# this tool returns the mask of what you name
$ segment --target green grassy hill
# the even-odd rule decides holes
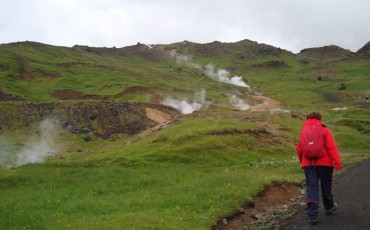
[[[370,112],[368,103],[358,103],[358,97],[370,94],[370,72],[368,44],[354,54],[336,46],[307,49],[298,54],[248,40],[238,42],[199,44],[186,41],[167,45],[150,45],[141,44],[120,48],[99,48],[84,46],[60,47],[32,42],[23,42],[0,45],[0,217],[0,229],[208,229],[222,217],[230,215],[242,204],[250,200],[268,184],[275,182],[299,183],[304,179],[295,152],[295,147],[306,112],[319,111],[335,136],[345,166],[369,156]],[[160,104],[167,98],[180,104],[199,106],[198,111],[185,115],[168,106]],[[250,109],[240,110],[229,101],[234,96],[243,101]],[[228,84],[242,81],[250,87]]]
[[[5,93],[15,95],[34,102],[49,102],[66,99],[93,99],[128,100],[146,102],[168,95],[174,95],[192,97],[194,93],[202,89],[206,89],[208,96],[217,103],[225,103],[225,94],[232,93],[242,96],[244,91],[237,87],[232,87],[213,81],[205,76],[203,69],[195,68],[194,65],[203,68],[210,63],[214,65],[215,70],[224,69],[230,71],[230,76],[241,76],[244,81],[256,90],[270,94],[288,106],[292,106],[291,102],[285,98],[306,99],[305,104],[325,103],[319,92],[329,92],[333,93],[346,103],[352,103],[358,94],[364,95],[369,87],[368,75],[369,71],[366,57],[360,57],[361,52],[357,55],[335,46],[307,49],[296,55],[287,51],[267,45],[245,40],[235,43],[227,43],[215,42],[207,44],[199,44],[188,42],[177,43],[169,45],[154,45],[150,47],[142,44],[121,48],[97,48],[82,46],[75,46],[71,48],[51,46],[33,42],[23,42],[0,45],[0,76],[1,90]],[[170,56],[173,49],[179,54],[181,58]],[[180,59],[188,58],[185,62]]]

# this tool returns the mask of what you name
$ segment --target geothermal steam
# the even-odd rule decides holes
[[[194,101],[189,101],[189,100],[185,98],[180,100],[179,99],[175,99],[171,97],[166,97],[161,103],[161,104],[173,107],[181,113],[184,114],[189,114],[194,112],[203,108],[207,108],[208,107],[210,103],[205,100],[206,96],[206,92],[204,89],[199,92],[195,94],[195,96]]]
[[[242,99],[239,98],[235,95],[231,95],[230,98],[230,102],[232,106],[240,110],[247,110],[249,109],[249,105],[245,103]]]
[[[175,59],[178,64],[184,64],[188,65],[193,68],[198,70],[202,70],[202,66],[194,62],[193,63],[192,56],[190,55],[186,55],[180,54],[175,50],[171,50],[170,53],[169,52],[171,58]]]
[[[238,76],[236,76],[230,77],[230,73],[227,70],[223,69],[218,69],[216,70],[212,64],[207,64],[209,65],[205,66],[204,71],[205,75],[214,80],[224,83],[238,86],[242,87],[246,87],[249,88],[249,87],[242,79],[242,77]]]
[[[39,163],[43,162],[46,157],[53,156],[58,151],[58,147],[56,143],[56,139],[60,131],[60,127],[56,119],[47,118],[42,121],[39,125],[39,135],[29,138],[26,143],[22,148],[15,151],[11,151],[11,145],[0,145],[0,167],[11,168],[22,166],[28,164]]]
[[[178,62],[176,63],[182,64],[186,64],[193,68],[201,71],[208,77],[213,80],[224,83],[238,86],[243,87],[250,88],[243,80],[241,76],[236,76],[230,77],[230,74],[227,70],[223,69],[215,69],[214,65],[210,64],[209,64],[204,67],[198,64],[193,61],[191,56],[189,55],[184,55],[180,54],[175,50],[170,51],[170,56]]]

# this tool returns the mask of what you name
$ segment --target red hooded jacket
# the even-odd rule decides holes
[[[304,122],[303,127],[304,127],[311,124],[319,124],[323,125],[324,129],[324,134],[325,150],[324,156],[316,160],[316,166],[324,166],[335,167],[335,169],[340,170],[342,167],[340,156],[339,152],[335,143],[335,141],[330,131],[320,120],[314,119],[309,119]],[[302,168],[306,166],[310,166],[310,161],[302,152],[302,146],[301,139],[300,139],[297,145],[296,150],[297,151],[300,162]]]

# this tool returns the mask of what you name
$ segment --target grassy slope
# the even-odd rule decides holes
[[[57,90],[73,89],[84,94],[95,94],[109,96],[113,99],[123,100],[132,99],[130,95],[119,95],[124,89],[134,86],[142,86],[147,87],[160,96],[170,95],[193,98],[194,94],[204,88],[214,100],[224,100],[223,94],[234,92],[236,87],[228,87],[207,78],[187,66],[179,68],[173,60],[165,59],[154,62],[148,61],[144,57],[122,55],[118,56],[114,52],[98,54],[94,52],[90,53],[79,49],[69,49],[61,47],[51,47],[38,44],[22,44],[4,45],[0,47],[3,52],[0,58],[2,71],[0,73],[0,82],[4,91],[19,95],[29,100],[38,102],[53,101],[57,99],[52,97],[52,93]],[[72,67],[66,68],[59,65],[67,63],[75,63]],[[53,73],[57,73],[59,77],[46,77]],[[31,76],[23,80],[24,72]],[[140,100],[148,99],[144,97]],[[220,90],[224,93],[219,94]]]
[[[264,114],[249,116],[238,112],[234,115],[235,121],[229,121],[233,117],[221,118],[216,114],[210,117],[183,117],[179,125],[173,126],[154,135],[129,145],[126,144],[126,138],[112,143],[106,143],[103,154],[95,154],[83,158],[68,154],[65,159],[51,159],[45,164],[28,166],[11,170],[2,170],[1,184],[2,210],[1,215],[6,222],[1,222],[5,228],[65,228],[69,226],[72,228],[119,229],[123,227],[130,229],[183,229],[188,228],[201,229],[214,223],[218,217],[224,215],[262,189],[265,184],[274,181],[286,181],[297,182],[302,178],[292,149],[287,148],[287,143],[278,137],[290,138],[291,134],[286,130],[277,137],[270,135],[260,137],[248,134],[230,135],[210,135],[209,132],[229,130],[260,130],[265,128],[251,121],[263,121],[259,117],[268,115]],[[93,148],[92,144],[84,147],[82,142],[80,148],[84,152]],[[283,118],[276,116],[277,122]]]
[[[303,177],[295,156],[294,148],[302,121],[293,119],[287,113],[251,112],[240,112],[221,105],[214,105],[207,110],[184,116],[178,116],[179,123],[128,145],[128,140],[135,137],[115,137],[116,141],[104,141],[94,138],[92,142],[84,142],[80,136],[63,133],[59,140],[65,147],[59,154],[65,159],[51,158],[43,164],[30,165],[10,170],[0,169],[0,204],[1,229],[66,229],[203,229],[215,223],[218,217],[229,214],[242,203],[248,200],[268,183],[275,181],[300,182]],[[35,101],[56,101],[50,94],[53,90],[72,89],[88,94],[111,95],[113,99],[145,100],[146,97],[120,96],[121,91],[130,86],[146,86],[152,88],[159,95],[175,94],[190,97],[203,87],[207,89],[207,95],[218,103],[226,103],[225,93],[241,93],[239,88],[213,82],[187,66],[182,64],[180,70],[173,61],[165,60],[151,62],[139,57],[133,58],[109,55],[102,58],[93,53],[59,47],[45,47],[31,48],[6,48],[7,52],[0,52],[1,67],[0,78],[2,89]],[[244,77],[250,85],[283,102],[284,106],[301,115],[319,106],[325,121],[332,130],[343,155],[346,165],[368,154],[369,110],[358,109],[351,100],[359,93],[364,93],[369,87],[369,65],[364,61],[340,62],[318,67],[314,64],[304,65],[290,55],[284,54],[278,57],[266,55],[239,63],[233,56],[242,51],[241,43],[236,49],[224,53],[220,51],[219,57],[201,56],[194,51],[194,61],[204,64],[213,63],[219,68],[234,69],[236,74]],[[333,106],[317,95],[323,91],[333,92],[344,98],[343,106],[352,107],[344,111],[332,111],[327,109]],[[285,61],[290,67],[260,69],[251,66],[256,63],[264,63],[273,60]],[[28,136],[21,130],[5,133],[15,144]],[[18,79],[23,67],[34,76],[26,81]],[[82,62],[66,70],[55,63]],[[319,73],[330,73],[330,78],[325,81],[316,81]],[[337,87],[343,81],[348,89],[344,92],[338,92]],[[60,73],[58,78],[45,77],[45,73]],[[18,58],[9,59],[13,55]]]

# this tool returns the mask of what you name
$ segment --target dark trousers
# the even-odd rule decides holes
[[[332,183],[333,167],[321,166],[308,166],[304,167],[304,171],[306,179],[307,193],[307,205],[306,209],[308,216],[311,220],[315,220],[318,218],[319,210],[319,181],[321,186],[321,193],[323,201],[324,206],[326,210],[331,209],[333,206]]]

